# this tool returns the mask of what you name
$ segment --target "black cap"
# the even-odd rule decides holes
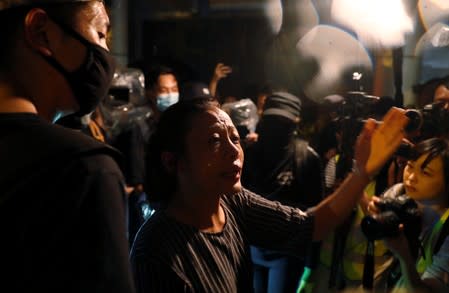
[[[180,87],[180,100],[189,100],[197,98],[213,98],[207,85],[201,82],[187,82]]]
[[[291,120],[296,121],[300,117],[301,107],[301,102],[298,97],[287,92],[276,92],[267,97],[264,105],[263,116],[270,115],[276,115],[285,117]]]

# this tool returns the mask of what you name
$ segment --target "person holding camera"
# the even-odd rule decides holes
[[[441,138],[433,138],[421,142],[413,147],[411,154],[404,171],[403,182],[395,185],[386,191],[382,198],[374,197],[369,204],[368,209],[372,216],[367,218],[361,226],[368,238],[383,239],[386,245],[398,260],[400,269],[400,276],[393,286],[393,292],[449,292],[449,237],[448,224],[446,220],[449,214],[449,141]],[[409,199],[415,200],[412,203]]]

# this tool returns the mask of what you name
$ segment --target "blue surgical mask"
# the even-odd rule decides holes
[[[174,93],[165,94],[161,94],[157,96],[157,107],[161,112],[165,111],[168,107],[178,102],[179,100],[179,94],[178,92],[174,92]]]

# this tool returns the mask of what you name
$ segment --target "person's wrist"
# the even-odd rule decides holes
[[[354,160],[353,165],[352,171],[353,175],[367,182],[367,183],[371,181],[373,178],[366,170],[364,166],[363,167],[358,164],[356,160]]]

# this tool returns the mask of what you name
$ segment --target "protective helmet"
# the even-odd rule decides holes
[[[91,0],[0,0],[0,11],[15,7],[30,5],[41,4],[61,3],[78,2],[84,2],[93,1]]]

